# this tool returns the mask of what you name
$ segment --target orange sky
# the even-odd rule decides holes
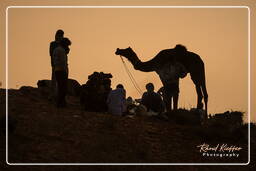
[[[37,79],[49,79],[51,74],[50,59],[48,52],[49,44],[54,38],[55,31],[61,27],[65,32],[65,36],[71,39],[72,43],[69,58],[70,78],[76,79],[82,84],[86,82],[88,75],[95,71],[109,72],[113,74],[112,84],[113,88],[119,83],[123,83],[129,95],[136,98],[140,96],[136,91],[126,73],[119,57],[114,54],[116,48],[123,48],[132,47],[142,61],[150,60],[161,50],[174,47],[178,43],[184,44],[189,50],[199,54],[205,63],[208,94],[209,94],[209,113],[223,112],[227,110],[240,110],[248,112],[248,20],[248,8],[209,9],[205,8],[185,9],[178,8],[152,9],[98,9],[78,8],[74,9],[24,8],[9,8],[8,13],[8,33],[9,88],[17,88],[23,85],[36,86]],[[255,11],[255,7],[249,0],[247,4],[231,3],[221,4],[191,3],[191,1],[179,1],[179,3],[167,3],[163,1],[159,4],[133,2],[120,4],[114,1],[93,3],[89,1],[85,3],[72,3],[68,1],[61,4],[45,1],[37,1],[33,3],[28,1],[10,2],[2,1],[1,6],[1,35],[5,36],[4,27],[5,13],[4,9],[9,5],[246,5]],[[180,101],[179,106],[188,108],[196,106],[196,93],[189,75],[180,81]],[[136,70],[127,62],[131,72],[137,81],[141,89],[145,90],[145,84],[152,81],[157,89],[161,87],[161,82],[155,73],[144,73]],[[4,53],[5,48],[1,47],[1,64],[5,64]],[[5,84],[4,76],[5,72],[1,73],[0,81]],[[250,23],[255,29],[255,23]],[[1,39],[4,45],[5,39]]]

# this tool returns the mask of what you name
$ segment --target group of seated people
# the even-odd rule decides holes
[[[155,92],[154,90],[154,86],[152,83],[148,83],[146,86],[147,91],[143,93],[141,99],[136,99],[135,102],[133,100],[130,96],[126,100],[126,92],[122,84],[118,84],[114,90],[111,90],[109,94],[107,99],[108,111],[110,114],[117,115],[124,115],[130,113],[135,113],[134,108],[135,107],[144,108],[146,112],[150,115],[156,115],[161,113],[165,111],[165,106],[161,96],[160,93]],[[135,106],[134,102],[135,103],[137,103]]]

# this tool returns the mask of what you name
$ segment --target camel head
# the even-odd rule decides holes
[[[118,47],[115,53],[116,55],[120,55],[126,58],[130,61],[133,61],[138,58],[136,54],[132,49],[132,48],[129,47],[125,49],[119,49]]]

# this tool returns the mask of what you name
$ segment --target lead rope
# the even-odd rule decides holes
[[[136,81],[130,72],[125,62],[121,56],[120,54],[120,56],[121,60],[128,75],[133,85],[139,94],[142,95],[143,94],[142,91],[138,85]]]

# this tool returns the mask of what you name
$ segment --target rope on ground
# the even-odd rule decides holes
[[[125,62],[121,56],[120,55],[121,60],[128,75],[133,85],[139,94],[142,95],[143,93],[139,86],[138,85],[136,81],[129,70]]]

